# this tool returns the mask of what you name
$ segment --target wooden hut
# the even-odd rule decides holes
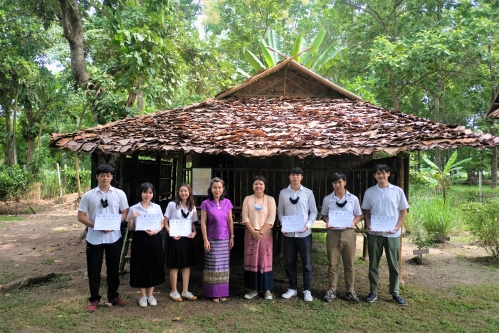
[[[72,133],[52,135],[50,145],[54,147],[93,154],[92,172],[100,159],[108,161],[111,156],[116,159],[115,185],[125,191],[132,204],[135,190],[144,180],[153,183],[160,194],[158,203],[165,207],[180,183],[196,181],[198,176],[220,177],[226,181],[229,197],[235,207],[235,221],[240,221],[240,210],[243,198],[251,192],[252,178],[255,174],[263,174],[268,180],[267,193],[277,198],[280,190],[289,184],[286,170],[292,166],[301,166],[305,172],[303,184],[313,190],[319,208],[325,195],[333,191],[327,180],[331,172],[344,172],[348,177],[347,188],[362,200],[365,189],[375,183],[371,170],[378,152],[391,167],[391,182],[403,188],[408,196],[409,159],[406,151],[454,148],[465,145],[481,149],[497,145],[499,139],[488,134],[476,133],[461,126],[440,124],[414,116],[372,105],[354,94],[334,84],[291,59],[287,59],[238,86],[228,90],[205,102],[184,107],[126,119]],[[198,193],[206,194],[206,190],[198,188]],[[96,178],[92,175],[93,187]]]
[[[124,190],[131,204],[135,203],[135,192],[139,185],[146,181],[153,183],[159,195],[156,201],[164,208],[175,196],[175,192],[181,182],[193,183],[196,193],[206,195],[211,177],[218,176],[225,180],[229,198],[233,204],[234,221],[241,221],[241,207],[244,197],[252,192],[252,177],[260,173],[268,179],[266,193],[278,200],[279,192],[289,184],[287,170],[292,166],[301,166],[305,173],[302,184],[313,191],[320,212],[323,197],[333,190],[327,180],[332,172],[341,172],[347,175],[347,189],[362,200],[365,190],[376,183],[371,170],[375,163],[386,162],[391,168],[391,182],[401,187],[409,198],[409,160],[407,151],[454,148],[464,145],[480,149],[498,146],[498,139],[489,134],[476,133],[462,126],[440,124],[421,118],[370,104],[354,94],[334,84],[291,59],[287,59],[238,86],[221,93],[213,99],[186,107],[129,118],[73,133],[51,135],[50,146],[62,149],[92,153],[92,173],[99,161],[116,159],[114,185]],[[96,186],[96,175],[92,174],[92,187]],[[200,204],[203,198],[198,196],[196,204]],[[363,256],[367,258],[366,241]]]

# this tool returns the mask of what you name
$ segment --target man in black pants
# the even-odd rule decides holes
[[[290,185],[279,193],[278,212],[278,218],[283,224],[283,216],[289,216],[300,217],[305,223],[304,229],[299,232],[284,232],[284,241],[286,264],[286,274],[289,280],[289,289],[281,297],[288,299],[298,295],[297,290],[297,253],[299,253],[301,258],[303,269],[303,286],[304,290],[303,294],[305,302],[310,302],[314,300],[311,294],[312,276],[312,239],[311,228],[317,216],[317,211],[315,199],[312,191],[300,184],[303,178],[303,170],[299,167],[292,167],[289,171],[289,175]]]
[[[95,230],[94,225],[95,219],[97,214],[121,214],[121,222],[125,221],[129,208],[126,196],[122,190],[115,188],[110,185],[115,170],[110,166],[106,164],[101,164],[96,169],[96,176],[98,183],[97,187],[87,192],[83,195],[78,208],[78,221],[82,223],[88,227],[86,252],[90,294],[89,303],[87,307],[87,312],[94,312],[98,307],[101,297],[99,294],[100,284],[100,276],[104,252],[106,256],[107,278],[108,290],[107,294],[108,300],[112,305],[125,306],[127,302],[118,297],[118,288],[120,284],[119,275],[119,262],[122,245],[121,230]]]

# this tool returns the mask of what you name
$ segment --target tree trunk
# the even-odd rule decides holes
[[[390,72],[390,78],[389,82],[391,95],[393,102],[393,109],[399,111],[400,109],[400,107],[397,93],[396,92],[396,88],[394,82],[393,73],[391,69]]]
[[[17,122],[17,105],[16,105],[13,110],[14,112],[13,116],[12,131],[12,165],[17,165],[17,150],[16,146],[17,146],[16,140]]]
[[[26,163],[29,166],[31,164],[34,150],[35,148],[35,144],[33,136],[30,132],[27,138],[28,145]],[[34,120],[34,114],[33,109],[26,109],[26,114],[28,125],[28,126],[31,130],[34,126],[35,121]]]
[[[437,93],[434,97],[434,120],[435,122],[439,122],[439,113],[440,103],[439,96]],[[438,168],[441,169],[441,157],[440,150],[437,148],[435,148],[435,163]]]
[[[5,120],[6,124],[6,162],[7,166],[11,167],[13,164],[13,152],[12,148],[11,117],[10,106],[9,106],[4,109]]]
[[[70,48],[70,54],[72,75],[78,86],[83,87],[87,84],[90,79],[90,76],[87,70],[85,59],[83,37],[84,37],[83,30],[83,25],[78,5],[77,0],[59,0],[61,11],[61,20],[64,38],[68,41]]]

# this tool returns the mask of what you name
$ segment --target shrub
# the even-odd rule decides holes
[[[0,201],[6,202],[13,199],[19,201],[22,196],[26,194],[30,185],[32,181],[32,176],[28,171],[24,170],[18,165],[11,166],[13,167],[2,166],[0,169]]]
[[[466,203],[462,207],[465,219],[465,224],[472,235],[483,248],[497,260],[499,257],[499,201],[497,197],[493,199],[489,200],[483,204],[475,202]]]
[[[456,230],[461,221],[457,219],[457,209],[451,205],[450,201],[444,202],[440,197],[430,197],[428,198],[422,197],[413,202],[410,208],[409,224],[408,226],[411,232],[415,233],[420,232],[420,238],[427,239],[428,237],[422,235],[423,230],[427,235],[440,236],[445,236],[449,235]]]

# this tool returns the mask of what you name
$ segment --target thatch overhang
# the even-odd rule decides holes
[[[168,156],[182,150],[186,153],[224,154],[249,157],[265,157],[277,155],[295,156],[302,158],[309,156],[325,157],[330,155],[347,154],[362,155],[377,152],[397,153],[437,148],[442,149],[469,146],[480,149],[498,146],[498,138],[489,134],[477,133],[462,126],[442,124],[397,111],[385,109],[360,100],[328,98],[259,98],[229,97],[231,98],[210,100],[185,107],[129,118],[73,133],[51,135],[50,146],[80,152],[130,155],[134,153],[149,156]]]

